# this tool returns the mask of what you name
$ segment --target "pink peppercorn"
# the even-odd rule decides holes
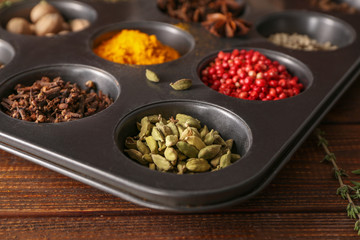
[[[300,83],[298,78],[289,74],[285,66],[276,61],[272,61],[258,51],[250,50],[241,50],[235,49],[231,52],[220,51],[215,59],[211,62],[201,71],[201,79],[204,84],[217,91],[226,95],[243,99],[254,100],[261,100],[265,101],[282,99],[294,96],[300,93],[304,87],[302,83]]]

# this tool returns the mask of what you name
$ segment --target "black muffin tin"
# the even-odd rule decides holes
[[[13,16],[27,16],[30,10],[37,2],[29,0],[15,4],[0,11],[0,62],[7,64],[0,72],[0,98],[6,97],[17,83],[31,83],[43,76],[54,77],[60,76],[66,81],[77,82],[82,88],[87,80],[93,80],[102,91],[114,99],[114,104],[102,112],[76,121],[53,124],[38,124],[14,119],[0,111],[0,148],[90,185],[130,201],[153,208],[183,212],[207,211],[232,206],[257,194],[271,181],[321,119],[357,77],[359,70],[360,42],[358,37],[360,13],[350,15],[343,13],[322,13],[314,9],[310,10],[307,1],[248,1],[243,17],[254,24],[248,36],[229,39],[212,36],[198,23],[185,24],[186,31],[174,25],[181,22],[166,15],[157,8],[155,1],[140,0],[122,1],[111,3],[96,1],[72,1],[68,0],[48,1],[57,6],[67,19],[82,17],[90,21],[92,25],[83,31],[62,36],[40,37],[11,34],[5,30],[6,22]],[[225,139],[233,138],[235,142],[234,151],[242,155],[241,159],[223,170],[205,173],[179,175],[149,170],[130,159],[123,153],[125,137],[137,135],[136,122],[146,115],[161,113],[165,118],[180,113],[192,115],[211,128],[218,130]],[[229,51],[235,48],[258,50],[270,58],[284,64],[292,74],[298,76],[306,89],[297,96],[282,100],[265,102],[244,100],[225,96],[205,86],[200,80],[199,72],[220,50]],[[92,47],[121,29],[138,29],[144,32],[157,35],[160,41],[177,49],[183,55],[180,59],[159,65],[141,66],[121,65],[101,59],[92,52]],[[307,52],[288,49],[269,43],[266,38],[269,34],[283,31],[303,33],[322,41],[329,41],[339,46],[338,50],[323,52]],[[182,78],[193,78],[193,87],[186,91],[173,91],[168,84]],[[145,77],[145,69],[150,69],[157,73],[162,80],[158,83],[149,82]]]

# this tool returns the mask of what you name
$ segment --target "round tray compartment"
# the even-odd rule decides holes
[[[313,75],[310,69],[303,63],[297,59],[286,54],[268,49],[241,47],[242,46],[231,49],[220,50],[215,53],[213,53],[204,58],[198,65],[196,69],[197,69],[197,75],[201,82],[201,74],[202,70],[208,66],[210,62],[214,61],[220,51],[227,52],[231,52],[235,49],[241,50],[243,49],[247,51],[252,50],[257,51],[264,55],[272,61],[276,61],[285,66],[288,72],[293,76],[298,77],[300,83],[304,84],[304,89],[297,95],[285,99],[290,99],[296,97],[300,95],[305,91],[310,88],[313,83],[314,79]],[[237,99],[236,96],[231,98]],[[216,91],[214,90],[209,87],[211,90]],[[242,100],[244,99],[239,98],[238,99]],[[254,101],[259,101],[258,99]],[[218,93],[221,94],[223,93]],[[274,100],[269,100],[272,101]],[[280,100],[275,100],[278,101]]]
[[[100,69],[89,66],[82,65],[78,64],[60,64],[56,65],[53,65],[35,68],[30,70],[25,71],[13,76],[9,79],[3,82],[0,86],[0,100],[8,96],[14,92],[14,87],[18,84],[22,84],[26,86],[30,86],[37,80],[39,80],[43,77],[48,77],[52,80],[53,78],[60,77],[66,82],[76,83],[81,89],[86,89],[85,83],[90,80],[94,82],[97,92],[100,90],[105,94],[112,98],[115,103],[120,94],[120,86],[115,77],[104,71]],[[91,116],[101,113],[100,111]],[[3,114],[5,114],[1,108]],[[106,111],[107,109],[102,110]],[[84,118],[78,119],[80,120]]]
[[[289,10],[269,15],[262,19],[257,25],[256,29],[263,37],[268,38],[271,34],[280,33],[286,33],[291,34],[295,33],[307,35],[312,39],[316,39],[320,44],[328,41],[332,44],[337,46],[340,48],[350,45],[356,39],[356,32],[351,26],[342,20],[339,19],[332,16],[320,13],[308,11],[292,10],[294,11]]]
[[[147,22],[123,22],[117,23],[107,26],[98,32],[92,39],[93,39],[90,45],[93,49],[98,46],[101,42],[110,38],[121,31],[125,29],[132,30],[138,30],[144,33],[151,35],[155,35],[159,41],[163,44],[171,47],[178,51],[180,55],[180,58],[172,61],[177,61],[190,52],[194,49],[195,45],[195,41],[191,34],[173,25],[165,23],[159,22],[145,21]],[[97,57],[102,58],[96,55]]]
[[[238,116],[227,110],[211,104],[201,102],[189,101],[168,101],[166,102],[161,102],[142,107],[129,114],[124,118],[121,121],[117,127],[115,137],[119,148],[123,153],[125,140],[128,137],[136,136],[139,132],[136,126],[136,122],[140,122],[143,117],[150,115],[157,115],[159,114],[166,119],[168,119],[173,116],[175,118],[176,114],[180,113],[189,115],[200,120],[202,127],[206,124],[210,132],[211,129],[217,130],[224,140],[231,139],[235,140],[232,152],[240,154],[242,157],[245,156],[251,145],[251,131],[245,122]],[[131,161],[135,162],[135,161],[127,157]],[[237,132],[233,130],[237,128]]]
[[[70,20],[78,18],[85,19],[92,23],[97,19],[97,12],[90,6],[84,3],[76,1],[68,0],[62,0],[58,1],[52,0],[48,0],[47,2],[57,8],[66,21],[70,21]],[[29,0],[31,1],[27,1],[15,3],[8,8],[5,8],[0,11],[0,23],[1,27],[5,29],[8,22],[11,18],[17,17],[21,17],[26,19],[30,21],[30,14],[31,10],[39,1]]]
[[[7,64],[13,59],[15,55],[15,51],[13,47],[8,43],[5,41],[0,39],[0,64],[6,65]]]

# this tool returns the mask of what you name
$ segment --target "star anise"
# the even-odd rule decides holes
[[[157,5],[159,8],[161,10],[168,13],[172,17],[177,18],[187,22],[191,21],[196,22],[201,22],[205,20],[207,14],[215,13],[219,12],[224,14],[230,12],[235,16],[242,14],[245,7],[245,3],[239,3],[234,0],[157,0]]]
[[[233,18],[232,13],[228,12],[224,14],[220,13],[207,14],[207,20],[203,22],[202,23],[203,26],[212,34],[219,37],[228,37],[230,38],[236,36],[246,35],[250,30],[251,24],[240,18]]]
[[[242,14],[245,8],[245,3],[240,3],[234,0],[217,0],[210,3],[209,4],[209,8],[210,8],[216,12],[219,12],[225,14],[228,12],[231,12],[233,16],[238,16]]]

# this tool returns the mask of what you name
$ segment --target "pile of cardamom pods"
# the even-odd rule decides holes
[[[190,173],[198,173],[218,170],[227,167],[240,158],[239,154],[231,153],[234,139],[224,140],[219,133],[213,129],[210,132],[206,125],[202,126],[199,120],[188,115],[178,113],[175,119],[172,117],[167,120],[160,115],[152,115],[143,117],[140,123],[137,123],[139,134],[133,137],[127,137],[125,141],[125,151],[130,158],[151,169],[166,172],[170,172],[179,174]]]

